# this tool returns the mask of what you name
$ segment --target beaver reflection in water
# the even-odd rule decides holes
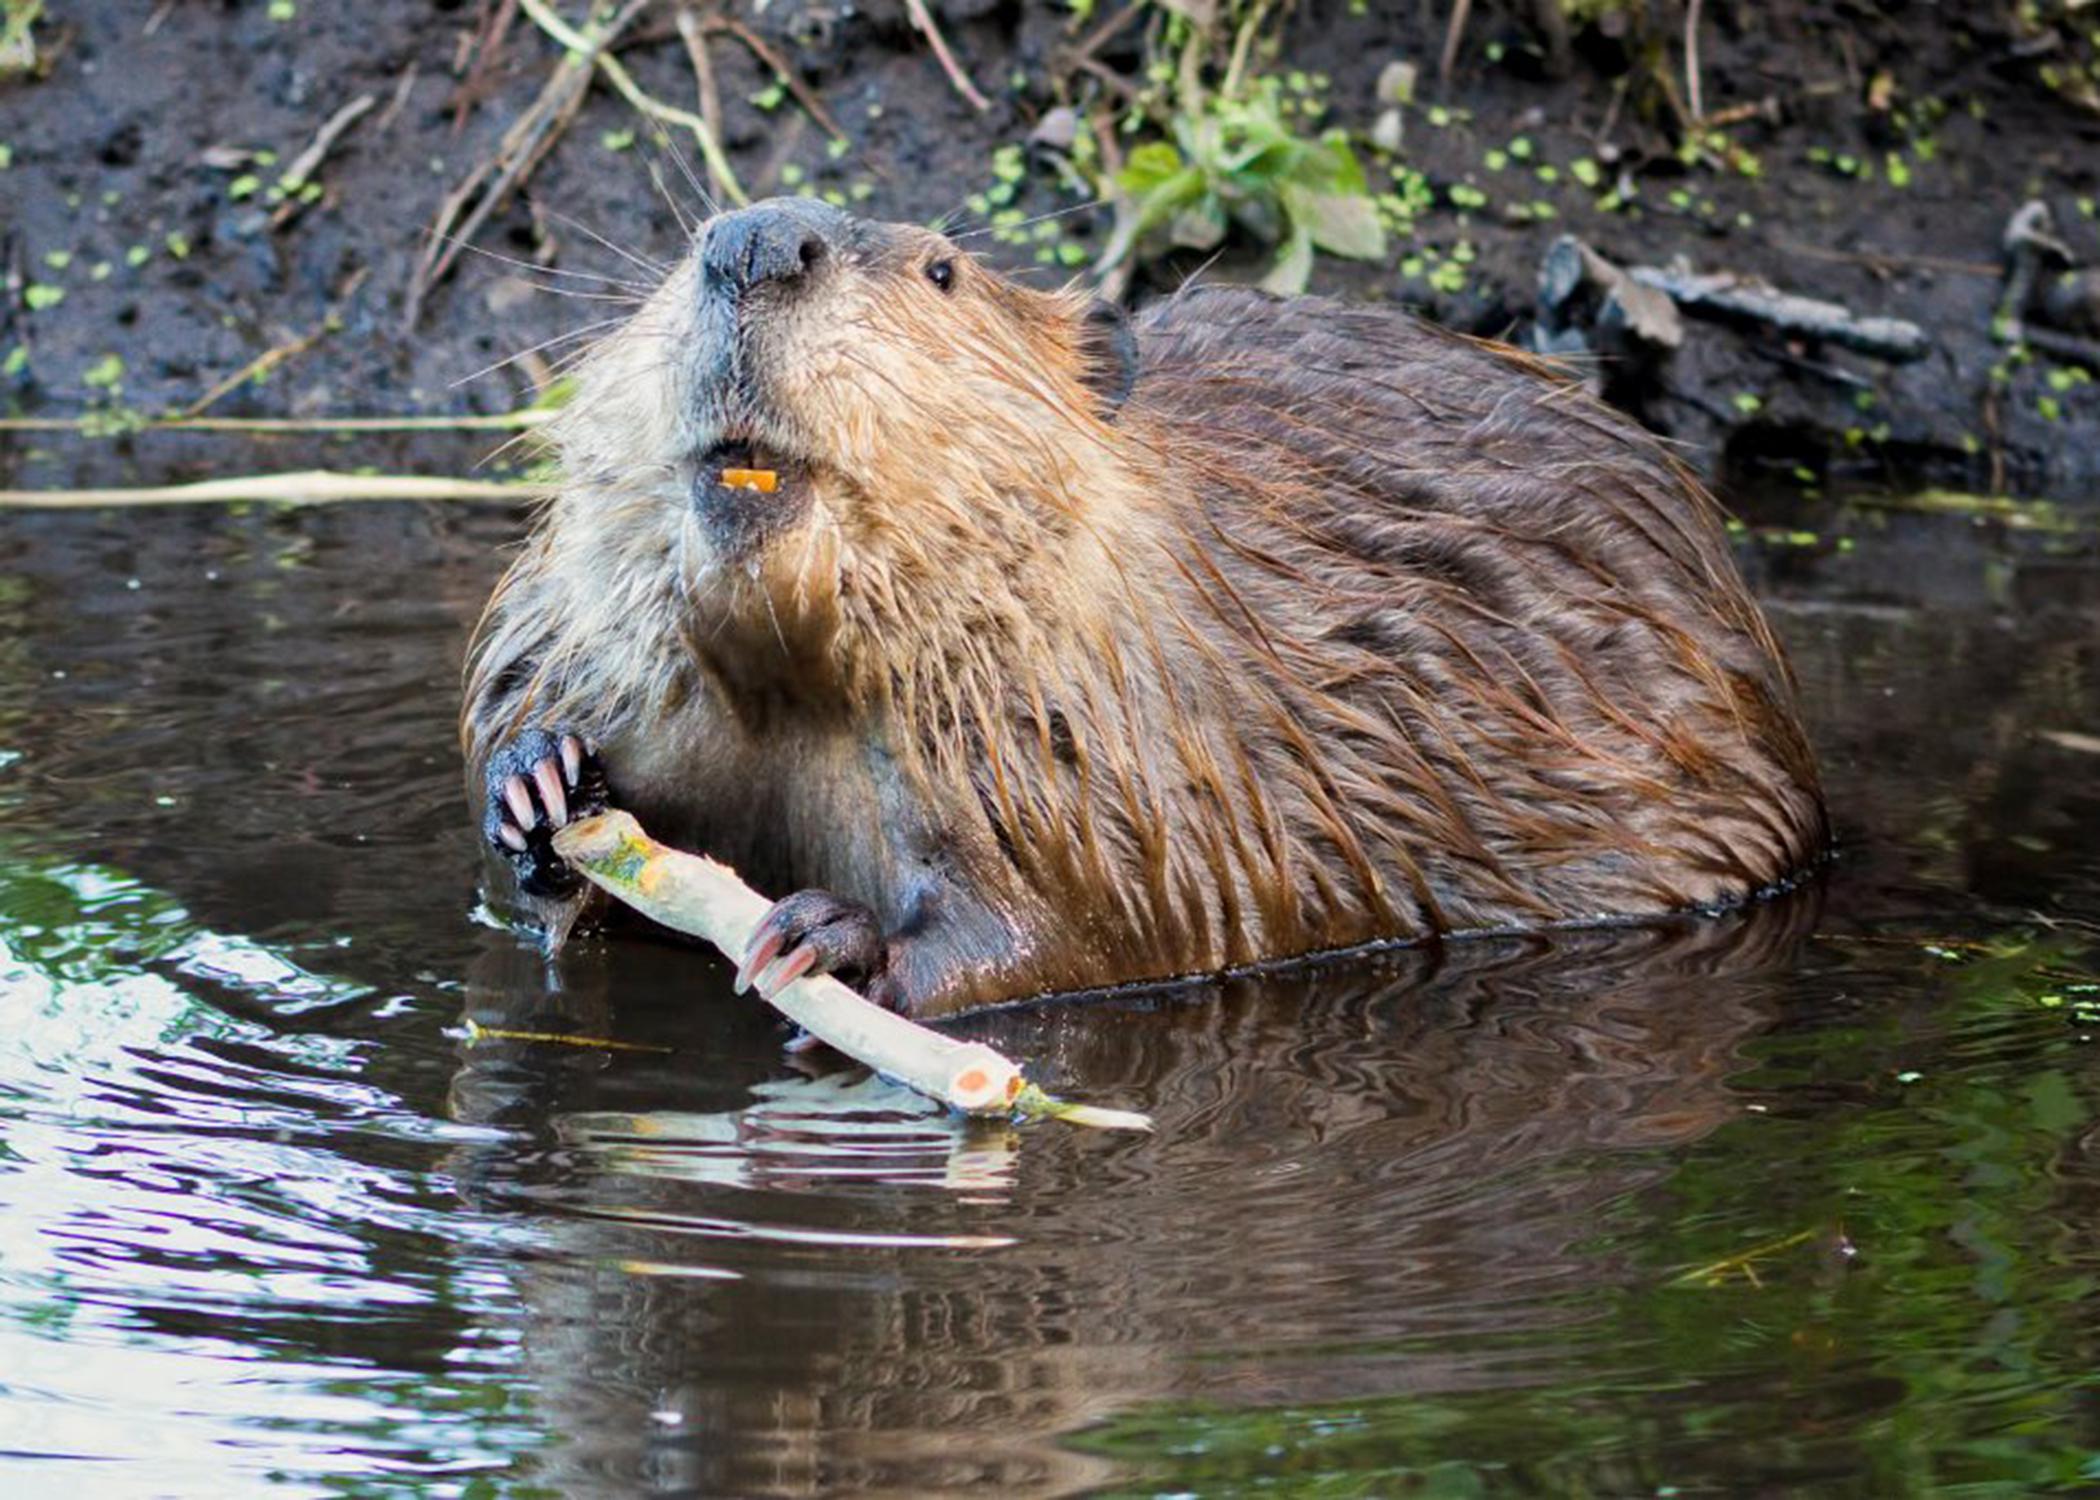
[[[1733,567],[1715,503],[1654,440],[1534,360],[1382,310],[1226,288],[1187,291],[1130,320],[1083,294],[1022,289],[920,228],[864,222],[810,201],[778,200],[710,220],[693,253],[590,361],[557,433],[567,484],[490,601],[470,663],[463,727],[472,796],[526,906],[559,939],[585,895],[547,843],[553,827],[610,797],[666,840],[724,858],[760,888],[784,892],[743,967],[766,993],[808,969],[828,969],[914,1015],[1043,992],[1202,972],[1363,943],[1724,907],[1783,883],[1817,858],[1827,838],[1817,776],[1780,649]],[[776,470],[772,492],[722,483],[727,468]]]

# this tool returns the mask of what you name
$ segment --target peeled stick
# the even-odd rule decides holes
[[[876,1005],[828,975],[808,975],[782,988],[769,1002],[813,1037],[891,1078],[954,1109],[973,1115],[1040,1115],[1103,1128],[1151,1130],[1147,1115],[1060,1102],[1026,1081],[1020,1066],[987,1044],[948,1037]],[[772,903],[743,882],[731,868],[711,859],[671,848],[652,839],[629,812],[612,810],[569,825],[554,835],[555,852],[599,887],[662,925],[703,939],[731,958],[742,952]]]

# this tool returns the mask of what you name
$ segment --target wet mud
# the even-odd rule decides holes
[[[1745,320],[1688,315],[1675,350],[1626,349],[1581,328],[1570,348],[1611,392],[1719,477],[1799,485],[1924,482],[2079,501],[2100,494],[2100,392],[2088,363],[2005,337],[2006,224],[2029,201],[2050,208],[2051,245],[2014,314],[2059,337],[2086,336],[2064,278],[2100,264],[2100,117],[2068,96],[2052,59],[1993,5],[1959,8],[1789,0],[1707,4],[1696,73],[1656,7],[1634,28],[1582,27],[1557,51],[1521,6],[1480,4],[1442,83],[1445,5],[1308,0],[1291,10],[1266,70],[1315,103],[1305,118],[1394,146],[1365,152],[1375,193],[1421,200],[1381,263],[1318,259],[1313,289],[1405,303],[1475,333],[1538,341],[1540,266],[1557,238],[1572,234],[1615,264],[1738,274],[1923,330],[1924,357],[1893,363]],[[490,6],[405,1],[77,6],[39,25],[38,71],[0,85],[0,417],[90,418],[99,435],[0,432],[0,485],[154,482],[314,465],[464,470],[496,446],[487,433],[406,438],[129,433],[142,415],[184,411],[270,350],[299,350],[211,404],[216,416],[500,413],[534,401],[564,336],[618,312],[623,287],[679,253],[702,198],[683,158],[662,153],[612,92],[598,86],[531,176],[473,235],[477,249],[406,318],[415,265],[442,202],[533,102],[560,51],[523,20],[488,47]],[[719,35],[709,50],[729,160],[751,192],[826,192],[878,217],[955,221],[971,247],[1020,272],[1057,279],[1090,262],[1111,228],[1041,147],[1029,147],[1010,208],[1056,220],[993,232],[971,201],[999,183],[993,153],[1024,144],[1058,108],[1099,92],[1072,57],[1089,28],[1066,5],[955,0],[935,8],[958,57],[992,104],[980,114],[953,89],[899,4],[784,3],[731,11],[784,60],[846,133],[840,147],[748,49]],[[618,55],[645,89],[682,108],[695,103],[695,73],[669,15],[650,12],[627,32]],[[1231,242],[1221,254],[1148,266],[1134,295],[1167,293],[1189,276],[1258,277],[1273,252]],[[282,173],[331,117],[366,96],[373,101],[286,199]],[[1090,56],[1112,74],[1142,67],[1143,26],[1125,27]],[[1398,62],[1415,68],[1413,99],[1384,121],[1378,81]],[[1708,128],[1686,133],[1673,117],[1695,80]]]

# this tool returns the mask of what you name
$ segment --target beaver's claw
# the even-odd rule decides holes
[[[761,997],[769,999],[795,980],[811,973],[829,973],[867,992],[871,999],[882,1000],[886,945],[876,915],[868,906],[811,888],[778,901],[756,927],[743,955],[734,985],[739,994],[755,986]]]
[[[572,732],[531,729],[518,734],[491,757],[486,772],[487,801],[483,828],[490,845],[507,858],[516,871],[521,889],[531,896],[560,897],[574,893],[582,880],[552,849],[552,834],[572,821],[602,810],[608,805],[608,789],[603,767],[580,736]]]

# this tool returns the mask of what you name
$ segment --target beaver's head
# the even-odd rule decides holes
[[[707,221],[685,260],[627,325],[604,342],[559,430],[564,464],[599,529],[625,528],[618,544],[631,557],[650,532],[675,538],[688,599],[723,593],[694,587],[712,573],[754,578],[793,565],[800,586],[814,556],[848,571],[895,574],[938,567],[944,555],[1070,528],[1076,516],[1112,501],[1119,484],[1105,479],[1118,411],[1136,376],[1136,344],[1119,310],[1078,292],[1029,290],[985,268],[944,235],[919,227],[863,221],[811,199],[775,199]]]

